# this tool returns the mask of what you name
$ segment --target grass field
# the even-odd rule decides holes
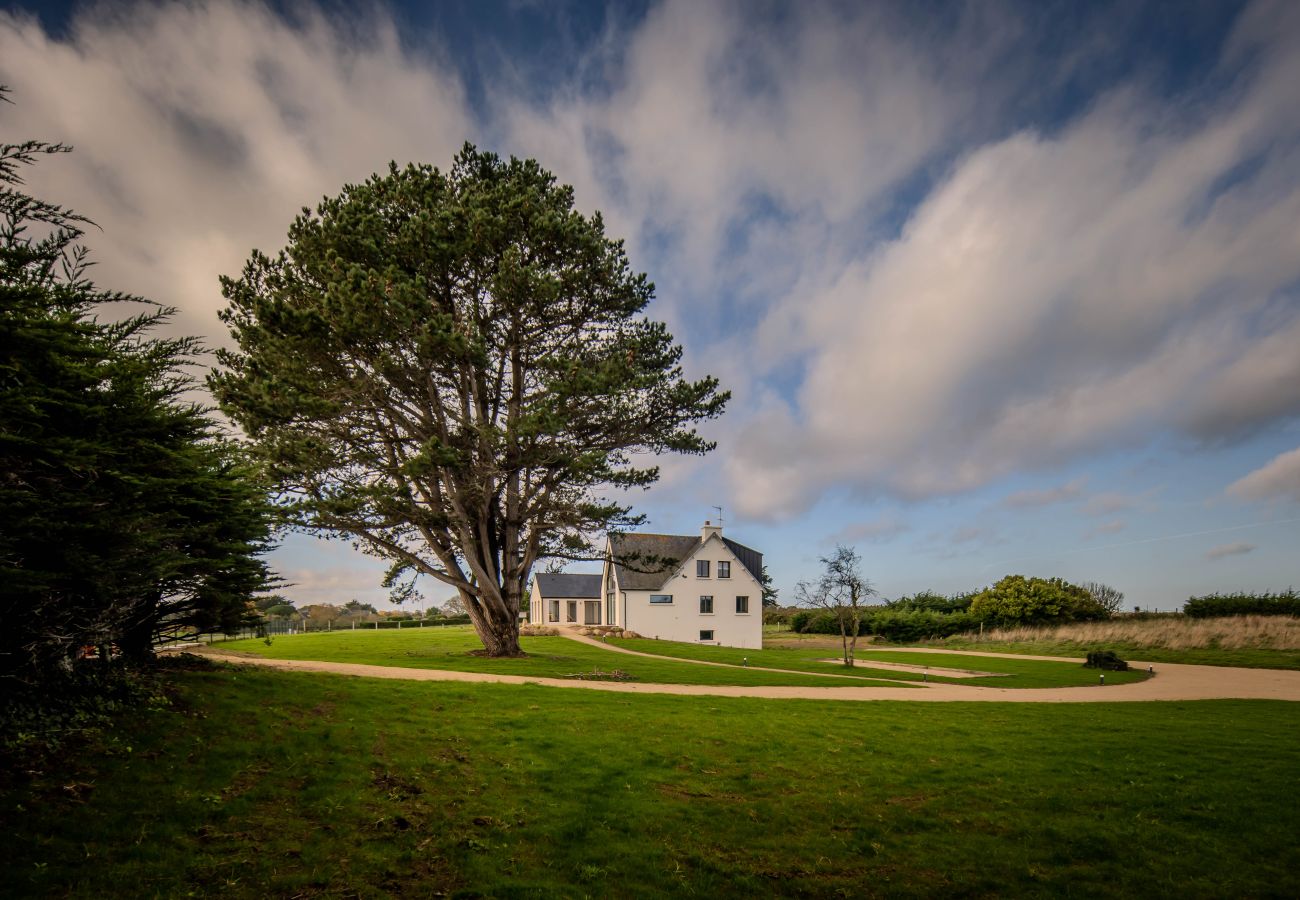
[[[930,680],[1013,688],[1052,687],[1097,684],[1097,672],[1075,664],[1026,660],[1008,656],[973,660],[915,658],[916,654],[863,653],[863,663],[851,669],[825,661],[830,654],[823,650],[745,650],[653,640],[609,641],[613,644],[670,657],[726,663],[732,667],[702,666],[628,655],[559,637],[524,637],[520,642],[528,656],[521,659],[490,659],[470,654],[481,646],[470,627],[319,633],[275,638],[269,646],[262,640],[231,641],[217,646],[273,658],[318,660],[404,667],[446,669],[539,677],[561,677],[582,672],[623,670],[642,682],[714,685],[787,685],[842,686],[845,680],[798,674],[804,672],[854,676],[851,684],[907,687],[923,679],[920,673],[870,668],[868,658],[920,665],[959,667],[1009,674],[986,678],[952,679],[930,676]],[[1146,677],[1138,672],[1108,673],[1107,683],[1118,684]],[[753,666],[791,669],[790,673],[767,672],[741,666],[746,657]]]
[[[344,631],[276,637],[270,645],[256,639],[219,643],[216,647],[273,658],[314,660],[416,668],[443,669],[536,677],[562,678],[568,675],[620,669],[641,682],[712,685],[776,685],[835,686],[839,681],[810,675],[765,672],[742,668],[724,668],[629,656],[560,637],[521,637],[521,647],[529,656],[515,659],[494,659],[471,655],[482,646],[471,627],[459,627],[374,631]],[[865,682],[878,686],[909,687],[908,679]],[[895,673],[880,672],[883,677],[892,679]]]
[[[66,757],[53,775],[0,772],[0,892],[12,896],[426,897],[733,896],[1294,896],[1300,892],[1300,773],[1294,736],[1300,732],[1300,704],[1254,701],[1094,705],[833,703],[619,695],[528,686],[415,683],[225,668],[175,674],[175,704],[129,715],[114,736]]]
[[[890,651],[863,644],[855,655],[857,663],[851,670],[839,663],[826,663],[839,652],[838,639],[835,647],[805,646],[749,650],[643,639],[611,639],[610,644],[644,652],[739,665],[746,659],[753,665],[804,671],[832,672],[842,675],[882,675],[920,681],[923,674],[871,668],[871,661],[993,672],[999,675],[981,678],[946,678],[933,673],[927,676],[930,681],[1005,688],[1037,688],[1093,685],[1098,683],[1098,672],[1078,664],[1021,659],[1013,656],[991,656],[976,658],[959,658],[948,655]],[[1144,679],[1145,672],[1106,672],[1108,684],[1121,684]]]

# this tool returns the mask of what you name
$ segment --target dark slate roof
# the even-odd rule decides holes
[[[689,557],[701,544],[700,537],[691,536],[650,534],[625,534],[611,536],[611,547],[619,585],[621,590],[657,590],[676,572],[682,561]],[[762,554],[723,536],[723,541],[747,570],[761,583]]]
[[[598,574],[550,574],[540,573],[535,576],[540,594],[544,598],[599,598],[601,593],[602,576]]]
[[[728,538],[722,537],[723,542],[736,556],[741,563],[758,582],[762,584],[762,554]]]

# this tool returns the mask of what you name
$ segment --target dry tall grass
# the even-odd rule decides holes
[[[999,643],[1026,642],[1109,643],[1176,650],[1217,648],[1222,649],[1261,649],[1300,650],[1300,618],[1284,616],[1246,616],[1210,619],[1194,619],[1180,616],[1147,620],[1118,618],[1102,622],[1076,623],[1056,626],[1004,628],[985,632],[981,641]],[[977,634],[960,635],[960,640],[981,640]]]

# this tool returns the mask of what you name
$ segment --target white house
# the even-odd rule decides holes
[[[579,624],[602,625],[601,604],[602,579],[600,575],[566,574],[539,574],[534,577],[531,591],[528,621],[534,624]]]
[[[604,599],[603,624],[620,626],[646,637],[756,649],[762,647],[762,554],[723,536],[721,527],[706,522],[699,537],[655,534],[628,534],[611,537],[607,545],[606,561],[600,584]]]

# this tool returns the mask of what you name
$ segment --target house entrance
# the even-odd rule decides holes
[[[584,625],[600,625],[600,601],[584,601]]]

